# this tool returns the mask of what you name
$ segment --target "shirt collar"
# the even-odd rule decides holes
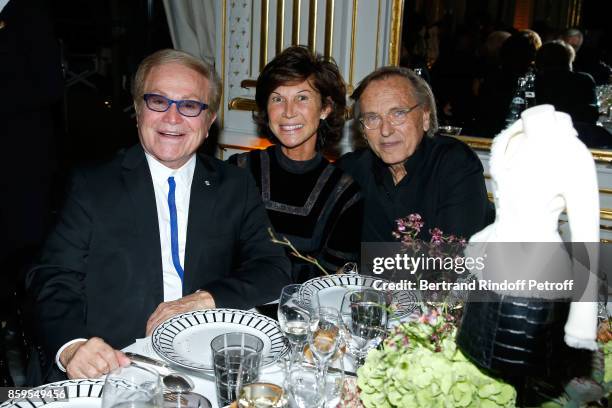
[[[169,177],[173,176],[179,185],[190,186],[192,181],[196,162],[196,156],[194,153],[184,165],[177,169],[172,169],[165,166],[147,152],[145,150],[145,154],[154,183],[161,184],[166,184]]]

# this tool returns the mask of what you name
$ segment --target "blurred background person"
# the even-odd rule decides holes
[[[526,37],[535,49],[537,51],[542,45],[542,40],[540,36],[536,31],[529,29],[523,29],[519,31],[519,33]]]
[[[556,40],[545,44],[539,49],[536,58],[536,66],[538,71],[536,79],[536,96],[538,104],[552,104],[558,110],[569,114],[574,122],[596,123],[598,118],[597,100],[594,80],[590,75],[582,72],[575,72],[571,69],[575,54],[574,50],[570,45],[560,40]]]
[[[455,37],[448,47],[443,47],[439,56],[431,70],[431,85],[437,100],[439,119],[442,124],[453,124],[467,130],[471,129],[476,103],[473,85],[479,71],[479,61],[477,55],[477,33],[465,26],[458,29]]]
[[[501,30],[494,31],[488,35],[480,50],[481,64],[484,64],[480,68],[484,74],[483,78],[487,76],[488,74],[497,70],[501,64],[501,59],[500,54],[502,45],[511,35],[511,33]]]
[[[268,137],[275,144],[264,150],[256,150],[230,157],[229,161],[251,171],[256,181],[272,224],[278,235],[287,237],[301,254],[313,257],[328,271],[333,273],[347,262],[357,261],[360,245],[362,203],[358,186],[351,177],[330,163],[321,153],[324,148],[335,145],[342,136],[346,103],[344,82],[333,60],[311,53],[306,47],[294,46],[285,50],[265,66],[257,81],[255,97],[258,109],[254,116],[260,134]],[[320,270],[310,263],[291,257],[293,264],[293,279],[299,283],[321,274]]]
[[[581,72],[585,72],[591,75],[597,85],[604,85],[608,83],[612,74],[612,68],[601,60],[598,48],[584,45],[584,34],[578,29],[574,28],[570,28],[563,34],[562,39],[574,48],[576,55],[574,63],[574,70]]]
[[[506,119],[512,99],[517,87],[517,81],[519,77],[525,76],[529,69],[533,67],[537,50],[537,44],[529,33],[516,33],[503,42],[500,52],[501,66],[485,78],[480,89],[480,95],[474,127],[474,135],[491,138],[498,134],[506,125]]]

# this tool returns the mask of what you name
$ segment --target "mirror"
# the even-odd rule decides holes
[[[530,95],[535,92],[535,103],[554,103],[557,109],[570,112],[580,137],[600,161],[612,162],[612,87],[610,80],[612,61],[612,30],[607,19],[612,13],[612,3],[582,0],[405,0],[404,7],[400,64],[416,70],[430,83],[438,102],[438,114],[441,126],[446,126],[450,134],[459,128],[466,141],[484,146],[490,145],[490,139],[506,126],[511,119],[510,106],[517,95]],[[577,47],[572,71],[550,74],[543,63],[549,60],[539,56],[537,70],[535,66],[537,38],[524,29],[530,29],[538,33],[542,44],[561,38]],[[578,45],[579,33],[567,33],[567,28],[580,27],[583,42]],[[582,83],[573,90],[568,85],[569,78]],[[535,72],[531,84],[528,76],[528,66]],[[525,43],[532,46],[532,52],[523,52]],[[586,75],[577,72],[587,72],[593,80],[585,79]],[[521,76],[523,88],[518,91]]]

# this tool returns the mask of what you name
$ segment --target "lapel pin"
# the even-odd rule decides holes
[[[210,186],[210,182],[207,180],[204,181],[204,182],[206,186]]]

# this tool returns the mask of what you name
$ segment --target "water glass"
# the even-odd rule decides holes
[[[357,367],[362,365],[369,350],[377,347],[384,339],[386,335],[387,319],[387,301],[385,293],[372,289],[359,289],[347,292],[343,298],[341,311],[342,319],[347,331],[347,337],[346,341],[349,352],[355,358]]]
[[[112,371],[107,376],[103,387],[101,408],[162,408],[163,400],[163,390],[159,374],[155,371],[132,363],[127,366],[118,368]]]
[[[289,393],[290,406],[297,408],[319,408],[324,406],[325,402],[325,398],[323,390],[324,382],[319,381],[319,376],[316,368],[303,361],[291,364],[286,374],[286,381]]]
[[[212,355],[218,403],[221,407],[228,405],[237,399],[240,389],[244,385],[256,382],[258,377],[264,343],[259,337],[243,332],[234,332],[220,335],[214,338],[211,342]]]

